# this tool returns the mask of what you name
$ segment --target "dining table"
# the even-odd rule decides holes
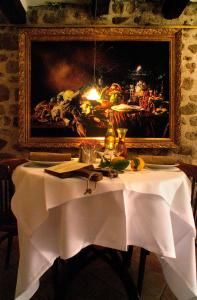
[[[17,219],[20,254],[15,297],[16,300],[29,300],[39,287],[40,278],[53,264],[58,257],[66,260],[78,254],[81,250],[90,245],[96,245],[124,251],[128,250],[129,245],[141,247],[155,254],[161,264],[163,273],[167,284],[176,297],[181,300],[197,299],[196,265],[195,244],[196,231],[191,204],[191,184],[189,179],[181,170],[176,167],[163,166],[155,168],[147,167],[140,171],[133,171],[129,167],[115,178],[105,177],[96,183],[91,182],[92,188],[95,184],[95,190],[91,193],[85,193],[87,184],[87,178],[78,177],[60,178],[44,171],[48,166],[32,162],[28,162],[14,169],[12,178],[15,186],[15,192],[11,201],[12,210]]]

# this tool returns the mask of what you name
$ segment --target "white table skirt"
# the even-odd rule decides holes
[[[20,255],[16,294],[16,300],[27,300],[34,294],[39,285],[39,279],[59,256],[65,259],[73,256],[86,246],[94,244],[126,251],[129,244],[139,246],[158,254],[167,283],[179,300],[188,300],[197,297],[195,248],[195,227],[190,202],[190,183],[183,172],[166,170],[157,171],[145,170],[138,172],[126,172],[113,179],[105,178],[97,184],[96,191],[91,195],[84,195],[86,181],[79,178],[60,179],[45,173],[43,169],[18,166],[12,177],[17,189],[12,200],[12,209],[18,221]]]

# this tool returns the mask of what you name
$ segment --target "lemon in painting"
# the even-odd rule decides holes
[[[71,90],[67,90],[63,92],[63,96],[62,94],[64,100],[66,100],[72,98],[73,94],[74,96],[74,91]]]
[[[131,159],[130,164],[132,170],[137,171],[142,170],[144,168],[145,164],[144,160],[143,159],[139,157],[134,157],[136,158]]]

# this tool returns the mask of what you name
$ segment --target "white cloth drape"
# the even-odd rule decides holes
[[[105,178],[97,184],[96,191],[91,195],[84,195],[86,181],[79,178],[60,179],[45,173],[43,169],[18,166],[13,175],[13,179],[16,189],[12,202],[12,208],[19,225],[19,235],[20,257],[16,293],[16,300],[27,300],[32,296],[38,287],[39,278],[53,263],[58,256],[66,259],[73,256],[88,245],[94,244],[126,251],[128,245],[136,245],[147,249],[157,254],[161,263],[163,271],[169,286],[178,299],[187,300],[197,296],[195,252],[195,228],[190,201],[190,183],[183,172],[166,170],[157,171],[145,170],[138,172],[127,171],[113,179]]]

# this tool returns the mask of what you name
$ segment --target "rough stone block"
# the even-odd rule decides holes
[[[9,100],[9,92],[10,94],[8,87],[6,85],[2,84],[0,84],[0,101],[5,101]]]

